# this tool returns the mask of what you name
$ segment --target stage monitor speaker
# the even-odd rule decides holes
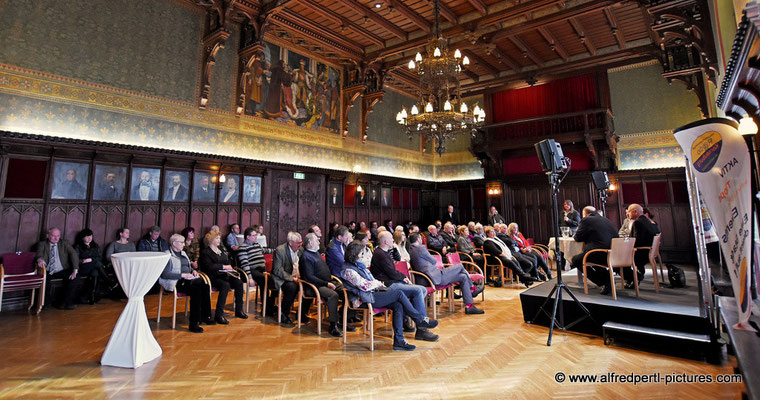
[[[596,190],[605,190],[609,188],[610,184],[608,177],[606,172],[602,171],[592,171],[592,179]]]
[[[546,139],[540,142],[539,142],[534,145],[543,170],[545,171],[554,173],[563,170],[567,168],[562,149],[560,144],[551,139]]]

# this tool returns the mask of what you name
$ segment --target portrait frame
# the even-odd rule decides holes
[[[355,194],[355,205],[362,207],[366,207],[368,204],[368,198],[367,191],[368,193],[369,184],[362,185],[357,183]],[[362,190],[360,191],[358,190],[361,185]]]
[[[168,202],[186,202],[189,200],[190,188],[189,184],[190,175],[189,171],[175,170],[165,170],[165,179],[163,195],[163,201]],[[174,188],[174,177],[179,175],[179,185],[176,192]]]
[[[340,183],[330,183],[329,186],[327,198],[328,200],[328,205],[331,207],[341,207],[343,204],[343,185]],[[333,193],[335,193],[335,198],[333,198]]]
[[[95,164],[95,181],[93,189],[93,200],[100,201],[121,201],[125,200],[127,177],[127,166],[122,166],[106,164]],[[112,182],[107,177],[112,174],[114,175]]]
[[[139,202],[144,201],[158,201],[161,182],[161,168],[141,167],[133,167],[131,175],[130,192],[130,201],[135,201]],[[149,179],[143,182],[143,173],[147,173]],[[143,190],[140,188],[144,183],[148,184],[147,189]]]
[[[373,185],[369,190],[369,202],[370,206],[376,207],[380,205],[380,200],[381,196],[380,189],[378,186]]]
[[[211,203],[215,202],[216,196],[216,181],[217,177],[216,173],[196,171],[193,176],[193,201],[203,203]],[[204,188],[204,180],[208,179],[205,191]]]
[[[254,204],[261,203],[262,177],[258,176],[249,176],[247,175],[243,177],[243,203]]]
[[[392,189],[389,187],[382,187],[381,192],[380,205],[385,208],[391,208],[393,203],[392,202]]]
[[[87,198],[89,177],[89,170],[90,164],[86,163],[70,161],[54,161],[51,191],[51,199],[74,200],[83,200]],[[69,180],[70,172],[73,172],[73,179]]]
[[[220,182],[219,197],[219,204],[231,204],[240,203],[240,175],[231,175],[225,174],[225,182]],[[228,191],[229,188],[234,185],[234,191]]]

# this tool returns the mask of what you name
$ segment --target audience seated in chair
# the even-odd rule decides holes
[[[119,238],[118,240],[110,243],[106,249],[104,264],[109,265],[111,264],[111,256],[118,253],[125,252],[135,252],[136,248],[135,243],[129,242],[130,234],[130,230],[127,227],[121,228],[117,231]]]
[[[393,310],[393,329],[394,333],[393,344],[393,350],[413,350],[417,347],[406,342],[403,335],[403,322],[405,315],[409,315],[419,328],[433,329],[439,323],[435,320],[431,320],[417,312],[403,292],[386,287],[382,282],[377,280],[363,263],[360,258],[360,254],[365,246],[360,241],[353,241],[346,247],[345,263],[341,273],[341,277],[350,296],[349,300],[357,307],[362,303],[370,303],[374,307],[389,308]]]
[[[191,263],[186,253],[183,249],[185,245],[185,236],[175,234],[170,237],[170,249],[166,251],[171,256],[158,282],[165,290],[170,292],[176,290],[189,296],[190,300],[189,331],[200,333],[204,330],[200,325],[201,321],[209,326],[217,323],[211,318],[210,289],[203,278],[192,268]],[[159,307],[159,315],[161,311]]]
[[[410,261],[410,257],[407,249],[406,242],[406,236],[402,230],[398,230],[393,233],[393,241],[394,241],[392,254],[394,261]]]
[[[48,230],[47,239],[38,243],[35,258],[36,265],[46,269],[46,303],[51,304],[56,307],[70,310],[76,308],[75,302],[75,298],[81,287],[81,280],[78,274],[79,270],[79,258],[75,249],[65,240],[61,238],[61,231],[57,228],[52,228]],[[54,279],[61,279],[63,283],[63,294],[62,299],[54,299],[50,297],[52,289],[51,281]]]
[[[230,231],[226,237],[225,242],[227,249],[231,252],[237,251],[239,247],[238,239],[237,237],[240,233],[240,225],[235,223],[230,225]]]
[[[185,245],[183,250],[187,255],[193,269],[198,270],[198,261],[200,254],[200,246],[199,241],[196,236],[195,229],[192,227],[187,227],[182,230],[181,234],[185,239]]]
[[[524,272],[528,274],[536,280],[538,280],[537,268],[537,261],[532,254],[526,254],[521,252],[516,242],[507,235],[507,224],[498,224],[494,227],[496,231],[496,237],[504,243],[510,251],[515,260],[517,260]]]
[[[457,247],[458,251],[467,255],[475,263],[483,269],[485,261],[483,255],[475,252],[475,247],[469,237],[468,232],[468,227],[463,225],[458,228]]]
[[[425,299],[427,295],[427,289],[422,286],[412,284],[411,280],[396,269],[390,253],[393,249],[393,237],[388,231],[379,233],[378,242],[379,246],[374,250],[370,267],[370,271],[374,277],[390,289],[399,290],[405,294],[412,304],[417,312],[424,317],[428,315],[425,303]],[[415,335],[415,339],[419,340],[434,341],[438,341],[438,336],[423,328],[418,328]],[[405,326],[406,330],[412,331],[411,326]]]
[[[426,275],[430,278],[434,285],[441,286],[457,283],[461,285],[462,297],[465,307],[465,314],[483,314],[483,311],[473,306],[473,298],[480,294],[482,290],[475,288],[469,274],[461,264],[441,269],[437,268],[435,260],[421,243],[420,235],[414,234],[409,239],[411,246],[410,257],[411,255],[411,264],[413,269]]]
[[[574,240],[585,243],[584,252],[573,257],[571,263],[573,268],[577,268],[582,269],[583,257],[587,251],[597,249],[610,249],[612,239],[618,237],[618,231],[611,221],[597,213],[595,208],[591,206],[583,207],[583,216],[574,236]],[[587,276],[586,278],[601,288],[601,294],[605,295],[611,293],[611,285],[609,273],[607,269],[594,266],[590,266],[587,271]],[[596,264],[607,265],[607,255],[604,253],[594,253],[589,256],[588,261]]]
[[[445,240],[439,234],[439,228],[433,225],[428,226],[427,243],[427,248],[436,252],[441,255],[446,254],[447,246]],[[411,255],[411,248],[410,253]]]
[[[304,286],[305,296],[313,298],[318,296],[323,299],[327,305],[328,311],[329,333],[335,337],[342,337],[342,327],[340,322],[340,318],[344,311],[338,309],[338,305],[340,298],[339,294],[343,289],[342,283],[338,280],[333,278],[325,260],[321,256],[318,252],[320,247],[320,242],[318,236],[314,233],[308,233],[305,238],[304,246],[305,250],[301,256],[299,266],[301,273],[301,280],[317,287],[318,293],[313,293],[313,288],[307,285]],[[303,314],[307,314],[311,304],[311,299],[305,299],[302,304]],[[348,327],[350,332],[356,328]],[[321,325],[321,320],[316,322]]]
[[[235,316],[242,319],[248,318],[243,309],[243,283],[237,273],[230,264],[229,256],[221,245],[221,235],[216,231],[210,231],[204,238],[204,242],[206,246],[200,253],[199,264],[200,270],[209,276],[211,286],[219,291],[215,311],[215,321],[220,324],[227,324],[229,323],[225,316],[224,311],[227,295],[230,289],[234,290]]]
[[[487,237],[484,243],[483,249],[485,254],[498,258],[504,266],[512,270],[514,274],[518,276],[519,281],[529,288],[535,280],[535,279],[523,270],[517,260],[512,256],[512,252],[504,242],[496,236],[496,232],[494,228],[489,226],[485,228],[485,233]]]
[[[291,327],[295,325],[289,316],[293,303],[298,292],[298,285],[296,281],[299,277],[299,261],[302,251],[302,239],[300,234],[296,232],[289,232],[287,235],[287,242],[282,244],[275,249],[271,275],[275,289],[282,291],[282,300],[280,307],[281,318],[280,323],[287,327]]]
[[[444,225],[443,230],[440,234],[444,241],[449,252],[455,252],[457,241],[455,230],[456,229],[455,225],[450,222],[446,222]]]
[[[527,240],[519,230],[518,224],[513,222],[508,225],[507,230],[507,236],[517,247],[520,253],[526,256],[532,257],[535,261],[536,270],[537,276],[543,281],[548,279],[552,279],[551,272],[541,252],[531,247]]]
[[[487,237],[486,236],[484,228],[482,224],[476,222],[475,227],[475,232],[472,239],[474,247],[476,248],[482,249],[485,241]]]
[[[143,238],[138,241],[137,246],[137,251],[154,252],[164,252],[169,249],[167,241],[160,237],[161,230],[159,226],[152,226],[149,231]]]
[[[82,292],[79,297],[79,303],[95,304],[98,301],[97,294],[98,277],[100,274],[102,266],[101,257],[101,249],[93,240],[93,231],[88,228],[84,228],[77,236],[74,247],[77,252],[79,259],[79,270],[78,275],[82,282]]]
[[[631,228],[631,236],[635,238],[635,247],[651,247],[655,236],[660,233],[659,227],[654,223],[644,214],[644,210],[642,206],[634,203],[629,206],[626,213],[627,217],[632,221]],[[638,274],[638,282],[641,283],[645,274],[645,267],[649,260],[649,249],[636,251],[634,255],[634,261]],[[632,271],[628,269],[624,269],[625,288],[633,288],[634,285]]]
[[[237,254],[238,266],[245,272],[249,288],[255,283],[262,291],[265,286],[265,271],[266,271],[264,254],[271,254],[273,249],[265,249],[258,243],[258,233],[255,228],[249,227],[244,232],[244,241],[239,247]],[[274,310],[274,297],[268,295],[265,301],[267,301],[267,310]]]
[[[334,236],[327,247],[326,261],[332,275],[339,276],[343,268],[345,250],[346,246],[353,241],[353,235],[348,227],[342,225],[334,230]]]

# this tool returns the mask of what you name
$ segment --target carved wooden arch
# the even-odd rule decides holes
[[[204,51],[204,57],[203,68],[201,78],[201,91],[199,99],[199,108],[204,109],[207,107],[210,96],[211,86],[211,77],[213,66],[215,65],[217,53],[224,47],[224,41],[230,36],[230,32],[224,28],[220,28],[208,35],[203,41]]]

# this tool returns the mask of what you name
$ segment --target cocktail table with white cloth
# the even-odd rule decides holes
[[[166,253],[154,252],[125,252],[112,255],[111,260],[114,270],[123,289],[129,299],[115,326],[101,360],[102,365],[130,368],[136,368],[162,355],[162,350],[152,334],[148,320],[144,303],[144,296],[156,282],[168,262],[170,255]]]
[[[569,265],[572,261],[572,258],[576,255],[583,253],[584,249],[584,243],[576,241],[571,237],[559,237],[559,244],[560,250]],[[550,252],[550,259],[554,261],[555,238],[551,237],[548,245]],[[578,269],[579,282],[582,277],[582,270]]]

